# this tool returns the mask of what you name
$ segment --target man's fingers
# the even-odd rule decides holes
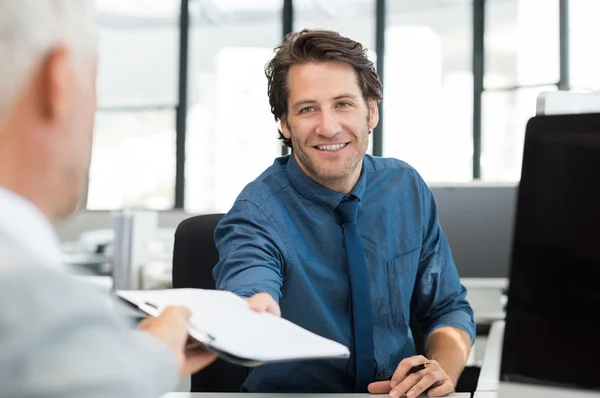
[[[194,341],[190,339],[187,328],[187,323],[192,314],[190,310],[184,307],[178,306],[171,306],[164,309],[158,317],[150,317],[141,322],[138,327],[142,330],[164,342],[172,351],[178,363],[180,377],[194,373],[207,366],[215,360],[216,355],[203,349],[190,346]]]
[[[403,359],[399,364],[392,378],[392,380],[396,385],[400,383],[407,377],[407,373],[411,370],[412,367],[426,363],[430,361],[422,355],[418,355]]]
[[[398,398],[404,395],[408,398],[414,398],[418,396],[429,389],[428,395],[432,397],[444,396],[454,391],[454,385],[445,372],[435,360],[429,360],[422,356],[415,356],[407,358],[400,362],[394,374],[390,383],[391,390],[388,395],[392,398]],[[411,368],[426,363],[431,363],[426,368],[411,374],[407,375]]]
[[[205,350],[201,348],[197,348],[192,350],[186,351],[185,355],[184,374],[193,374],[211,364],[216,358],[215,354]]]
[[[381,381],[377,382],[374,382],[368,385],[368,392],[372,394],[384,394],[389,393],[391,389],[390,382],[391,381]]]
[[[414,385],[406,394],[406,398],[414,398],[420,395],[430,387],[436,383],[437,379],[434,374],[430,372],[421,378],[419,382]]]
[[[138,328],[142,330],[146,330],[163,326],[169,328],[169,329],[173,327],[180,328],[181,330],[185,329],[185,325],[191,316],[191,311],[185,307],[177,306],[168,306],[156,317],[148,317],[142,320],[138,324]]]
[[[435,387],[428,391],[427,395],[431,397],[437,397],[444,396],[453,392],[455,390],[454,389],[451,382],[447,381],[445,381],[442,385]]]
[[[399,383],[396,384],[392,381],[390,385],[391,389],[390,396],[394,398],[399,397],[405,394],[419,382],[423,376],[419,373],[415,373],[408,376],[403,380]]]
[[[165,317],[174,319],[179,318],[181,318],[187,322],[191,316],[191,311],[185,307],[179,306],[167,306],[163,311],[160,316],[164,316]]]
[[[137,323],[137,327],[141,330],[145,330],[151,325],[153,317],[146,317]]]
[[[276,301],[267,293],[257,293],[251,297],[246,299],[251,309],[258,312],[262,312],[266,311],[277,316],[281,316],[280,308]]]
[[[261,312],[265,311],[267,307],[267,303],[260,299],[261,298],[251,297],[246,299],[246,300],[249,304],[249,308],[255,311],[260,312]]]
[[[273,301],[267,305],[266,311],[270,313],[279,317],[281,316],[281,313],[279,305],[274,301]]]

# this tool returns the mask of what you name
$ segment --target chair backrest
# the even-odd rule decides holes
[[[214,230],[224,214],[209,214],[191,217],[181,222],[177,228],[175,233],[172,274],[173,288],[192,288],[215,289],[215,282],[212,275],[212,271],[219,258],[214,241]],[[239,392],[248,372],[246,368],[232,364],[218,358],[212,365],[191,376],[191,392]]]

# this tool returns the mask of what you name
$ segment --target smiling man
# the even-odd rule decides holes
[[[349,360],[321,360],[261,366],[251,372],[242,388],[247,391],[274,392],[358,392],[389,393],[392,398],[405,394],[411,398],[425,391],[435,397],[452,392],[463,369],[475,334],[473,314],[458,276],[447,241],[439,224],[436,205],[430,190],[416,171],[401,160],[378,158],[367,155],[368,137],[379,121],[378,103],[381,99],[381,83],[361,44],[331,31],[305,30],[288,36],[266,68],[271,111],[281,124],[280,139],[292,149],[292,155],[279,158],[260,176],[245,188],[215,231],[215,240],[221,258],[214,271],[217,288],[231,291],[247,299],[255,310],[272,312],[314,332],[348,346],[352,354]],[[418,356],[410,323],[415,321],[424,337],[426,356]],[[423,364],[429,365],[407,377],[412,367]]]

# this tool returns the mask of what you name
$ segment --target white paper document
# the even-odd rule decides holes
[[[326,358],[348,358],[350,354],[348,348],[341,344],[322,337],[284,319],[265,312],[261,313],[250,310],[247,302],[233,293],[224,291],[196,289],[171,289],[167,290],[117,291],[116,294],[146,313],[155,316],[159,315],[166,306],[183,306],[193,312],[187,327],[190,335],[206,347],[228,361],[248,366],[255,366],[261,363]]]

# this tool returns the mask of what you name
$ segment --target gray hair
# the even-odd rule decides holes
[[[79,68],[79,63],[85,60],[85,55],[97,55],[97,43],[95,23],[95,9],[93,0],[0,0],[0,119],[11,105],[17,92],[27,79],[41,64],[49,51],[59,45],[63,45],[69,48],[73,54],[75,63],[74,68]]]

